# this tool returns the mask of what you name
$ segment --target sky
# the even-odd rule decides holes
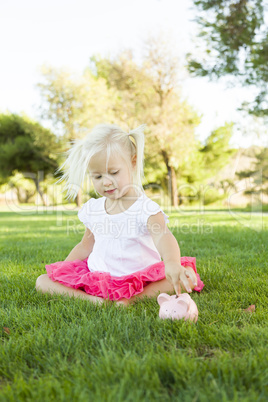
[[[39,119],[39,108],[41,101],[36,84],[41,80],[40,67],[45,64],[55,67],[65,67],[81,73],[89,62],[89,58],[96,53],[106,57],[126,48],[132,48],[138,58],[141,53],[142,43],[150,35],[161,33],[170,37],[176,51],[183,63],[185,52],[194,51],[197,27],[193,20],[196,12],[193,7],[191,0],[47,0],[0,0],[0,42],[1,52],[0,75],[0,112],[24,113],[33,118]],[[267,145],[267,136],[262,128],[261,134],[256,135],[256,123],[237,112],[237,107],[246,99],[251,100],[253,93],[249,89],[236,87],[228,90],[224,82],[211,83],[205,78],[191,78],[185,73],[181,82],[183,96],[202,116],[202,122],[195,132],[203,143],[212,130],[230,121],[238,122],[231,142],[233,146]]]

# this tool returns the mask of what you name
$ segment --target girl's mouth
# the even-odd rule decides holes
[[[112,189],[114,190],[106,190],[105,192],[109,194],[111,194],[117,189]]]

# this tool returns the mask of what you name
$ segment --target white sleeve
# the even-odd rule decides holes
[[[160,212],[162,212],[163,215],[165,220],[166,225],[169,221],[169,219],[168,215],[166,215],[157,203],[147,198],[144,203],[143,201],[141,216],[142,218],[142,222],[146,225],[147,225],[147,222],[150,216],[155,215]]]
[[[90,214],[91,210],[90,206],[91,202],[91,199],[85,203],[78,212],[78,217],[81,222],[87,227],[90,228],[89,226],[90,224]]]

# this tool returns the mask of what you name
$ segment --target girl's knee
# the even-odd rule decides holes
[[[35,287],[37,291],[41,291],[45,289],[45,283],[47,282],[48,278],[49,278],[47,274],[43,274],[41,275],[37,278]]]

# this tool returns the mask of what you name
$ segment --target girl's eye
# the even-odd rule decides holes
[[[102,177],[100,174],[99,176],[95,176],[94,179],[101,179]],[[115,174],[119,173],[119,171],[114,172],[110,173],[112,175],[117,175]]]

